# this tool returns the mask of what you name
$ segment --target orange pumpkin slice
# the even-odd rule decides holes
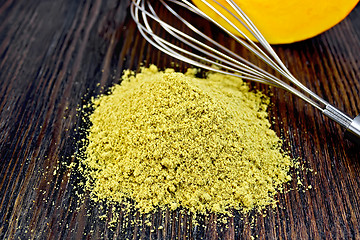
[[[267,41],[273,44],[280,44],[291,43],[307,39],[315,36],[331,28],[345,18],[360,0],[300,0],[234,0],[238,5],[249,17],[264,36]],[[205,4],[200,0],[193,0],[194,4],[203,11],[215,19],[226,28],[235,34],[239,35],[231,25],[221,18]],[[207,0],[226,16],[230,18],[235,23],[235,19],[231,14],[220,8],[213,0]],[[230,8],[225,0],[218,0],[219,3]],[[242,30],[246,31],[239,22],[235,24]]]

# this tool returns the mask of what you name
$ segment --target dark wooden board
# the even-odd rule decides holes
[[[73,156],[79,148],[77,141],[81,137],[76,130],[82,123],[76,109],[88,100],[119,81],[123,69],[139,69],[141,63],[153,63],[161,67],[169,67],[171,62],[179,62],[164,55],[149,45],[139,34],[129,12],[130,0],[86,0],[82,1],[66,0],[41,1],[3,0],[0,4],[0,239],[122,239],[126,238],[163,239],[248,239],[251,235],[263,239],[360,239],[360,147],[353,145],[344,139],[342,129],[315,109],[294,96],[281,90],[273,89],[272,106],[268,113],[274,120],[273,128],[284,140],[293,158],[297,158],[305,168],[293,174],[294,179],[287,189],[296,187],[297,177],[303,179],[304,189],[311,185],[312,189],[304,191],[293,190],[279,195],[279,206],[265,216],[253,214],[253,227],[249,226],[237,213],[227,226],[214,224],[215,216],[203,217],[200,226],[194,226],[189,215],[179,212],[156,213],[152,216],[153,226],[130,223],[139,215],[121,216],[114,228],[109,227],[110,217],[102,221],[97,217],[107,212],[107,208],[91,202],[86,196],[80,200],[76,193],[79,180],[75,172],[66,166],[75,161]],[[296,77],[308,87],[337,107],[353,117],[360,112],[360,5],[346,19],[330,30],[314,38],[302,42],[275,47],[276,51]],[[187,65],[180,63],[176,70],[184,70]],[[259,89],[268,90],[266,86],[256,85]],[[162,231],[155,228],[160,225],[166,226]],[[305,169],[312,168],[314,173]]]

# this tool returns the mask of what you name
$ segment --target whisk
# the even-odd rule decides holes
[[[293,76],[263,36],[242,9],[232,0],[226,0],[228,6],[226,7],[216,0],[200,0],[205,4],[221,18],[236,30],[238,34],[234,34],[208,15],[202,11],[191,2],[186,0],[159,0],[168,13],[173,15],[174,20],[181,24],[180,28],[187,28],[186,32],[175,27],[175,24],[162,20],[156,12],[153,6],[149,0],[132,0],[131,9],[131,14],[138,27],[139,31],[146,40],[161,51],[173,57],[197,67],[212,71],[239,77],[244,79],[258,82],[281,88],[299,97],[319,110],[325,115],[339,124],[346,129],[345,133],[348,138],[353,141],[360,144],[360,115],[352,119],[348,116],[308,89]],[[206,35],[177,12],[175,8],[185,8],[189,13],[194,14],[206,19],[216,25],[258,58],[279,73],[283,77],[277,77],[227,48]],[[172,40],[168,40],[155,32],[161,27]],[[222,13],[225,11],[232,16],[232,21]],[[247,30],[245,31],[237,27],[239,23]],[[179,42],[176,44],[172,43],[175,38]],[[283,81],[282,78],[288,81],[290,85]],[[256,39],[257,43],[250,39]],[[220,11],[217,9],[223,9],[224,11]],[[191,35],[186,33],[191,31]],[[235,25],[234,18],[237,21]]]

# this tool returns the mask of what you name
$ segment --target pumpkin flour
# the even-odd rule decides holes
[[[169,208],[173,210],[181,207],[195,213],[213,212],[218,213],[229,213],[230,208],[247,212],[253,209],[260,209],[276,203],[274,196],[290,178],[289,171],[294,162],[281,149],[281,141],[270,127],[267,111],[270,98],[259,92],[249,91],[248,85],[238,78],[210,72],[206,79],[195,78],[195,69],[191,69],[185,74],[175,72],[171,68],[161,72],[153,65],[137,74],[125,70],[121,84],[113,87],[110,94],[101,96],[92,100],[93,112],[89,117],[92,125],[88,133],[88,145],[84,148],[85,156],[82,162],[85,167],[83,172],[88,178],[86,185],[94,199],[120,203],[128,199],[134,200],[137,209],[144,213],[149,213],[158,208]]]

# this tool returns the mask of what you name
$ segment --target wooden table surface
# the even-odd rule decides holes
[[[139,239],[248,239],[252,236],[262,239],[360,239],[360,148],[344,139],[342,129],[315,109],[294,96],[278,89],[273,89],[272,104],[269,113],[274,120],[273,128],[283,139],[293,158],[297,158],[304,168],[292,173],[294,179],[286,189],[296,188],[297,178],[302,179],[304,186],[278,195],[279,206],[265,216],[252,213],[253,223],[252,227],[236,213],[228,225],[215,225],[213,215],[201,218],[199,226],[194,226],[189,215],[179,212],[156,213],[152,216],[153,226],[132,222],[140,217],[136,214],[125,217],[121,215],[113,228],[109,226],[110,214],[102,221],[98,217],[108,213],[108,207],[91,202],[86,195],[81,199],[77,195],[80,179],[69,164],[78,161],[72,156],[78,151],[80,134],[77,129],[83,123],[76,109],[84,105],[88,100],[119,81],[122,71],[126,69],[139,69],[141,63],[153,63],[161,67],[170,67],[170,61],[179,62],[164,55],[149,45],[139,34],[129,12],[130,0],[51,0],[1,0],[0,5],[0,239]],[[360,111],[360,5],[346,19],[330,30],[312,39],[288,45],[274,47],[294,75],[309,88],[354,118]],[[186,64],[179,63],[177,70],[184,71]],[[267,86],[257,85],[260,89],[268,90]],[[310,184],[313,189],[306,190]],[[165,229],[157,229],[161,225]]]

